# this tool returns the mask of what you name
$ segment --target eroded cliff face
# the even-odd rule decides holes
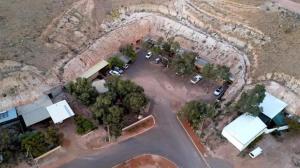
[[[107,58],[118,51],[119,46],[128,43],[132,43],[149,36],[175,37],[183,47],[192,50],[213,63],[228,65],[235,78],[234,86],[229,89],[226,96],[230,99],[247,83],[258,80],[284,80],[284,84],[300,94],[300,82],[295,78],[281,72],[273,73],[258,78],[255,76],[256,70],[260,65],[263,48],[277,40],[260,25],[256,26],[257,22],[248,17],[249,15],[258,16],[266,16],[262,14],[269,8],[267,16],[274,19],[278,12],[286,12],[286,10],[278,9],[274,5],[262,2],[247,5],[230,1],[204,0],[146,0],[140,1],[136,0],[126,1],[80,0],[73,4],[70,8],[61,14],[51,22],[41,34],[40,38],[48,49],[55,51],[59,51],[57,56],[51,64],[51,68],[43,72],[38,69],[27,72],[10,73],[2,72],[7,74],[1,78],[0,83],[3,88],[0,93],[7,95],[0,97],[7,106],[13,106],[33,99],[52,86],[70,81],[74,79],[99,61]],[[16,95],[8,93],[12,85],[18,93],[22,93],[17,102],[13,102]],[[28,80],[19,83],[14,81],[18,76],[27,76],[28,79],[35,78],[32,83]],[[13,69],[14,65],[5,63],[7,69]],[[18,64],[27,65],[23,63]]]

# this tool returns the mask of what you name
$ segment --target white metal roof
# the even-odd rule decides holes
[[[279,113],[287,106],[287,104],[279,99],[266,92],[265,95],[263,102],[258,106],[262,108],[262,112],[271,119],[272,119]]]
[[[95,74],[100,70],[109,64],[108,63],[108,62],[104,60],[101,61],[93,66],[81,75],[82,78],[89,78]]]
[[[47,109],[52,119],[55,124],[57,123],[61,123],[62,122],[66,119],[71,117],[75,115],[73,111],[70,107],[66,100],[64,100],[47,107]]]
[[[252,141],[263,133],[267,126],[257,117],[255,117],[247,113],[245,113],[237,118],[232,122],[223,128],[222,135],[237,148],[241,151],[247,147]]]

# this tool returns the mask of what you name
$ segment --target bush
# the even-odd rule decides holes
[[[217,80],[223,80],[228,81],[230,77],[230,68],[227,67],[223,65],[224,66],[219,65],[215,66],[214,64],[207,64],[203,67],[202,72],[201,70],[203,76],[210,79]]]
[[[75,118],[76,128],[76,132],[81,135],[86,133],[94,129],[95,129],[95,127],[93,123],[94,122],[92,122],[86,118],[85,118],[81,116],[76,116]]]
[[[120,59],[118,56],[112,56],[114,57],[110,57],[108,61],[109,63],[109,67],[111,68],[116,67],[120,67],[120,68],[124,66],[124,62],[121,60]]]
[[[171,66],[177,73],[184,74],[188,75],[193,73],[195,68],[194,64],[195,60],[195,53],[189,52],[185,52],[184,54],[176,57],[172,62]]]
[[[131,58],[132,61],[135,61],[137,57],[137,54],[134,49],[132,45],[127,45],[124,47],[120,48],[120,51],[125,55]]]
[[[291,119],[287,119],[288,127],[289,125],[289,130],[294,133],[300,133],[300,124],[297,120]]]
[[[25,152],[29,151],[32,155],[33,157],[37,157],[43,154],[49,150],[48,145],[46,141],[45,135],[41,132],[30,132],[23,134],[21,138],[21,142],[22,150]]]
[[[240,112],[247,112],[255,116],[259,116],[258,115],[261,111],[259,104],[264,100],[265,94],[265,89],[264,85],[256,85],[254,88],[248,91],[243,93],[234,108]]]
[[[195,130],[196,129],[197,129],[200,123],[202,123],[205,119],[210,118],[212,118],[215,114],[215,109],[209,104],[204,103],[199,101],[193,101],[186,103],[181,109],[179,113],[182,115],[181,116],[185,117]]]

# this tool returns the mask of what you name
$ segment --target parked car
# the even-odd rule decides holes
[[[150,59],[152,55],[152,52],[150,50],[146,55],[145,57],[148,59]]]
[[[224,93],[225,91],[223,86],[218,87],[214,92],[214,95],[217,96],[218,96]]]
[[[114,67],[113,70],[116,71],[121,74],[124,73],[124,70],[118,67]]]
[[[198,74],[194,76],[190,81],[192,84],[195,84],[199,82],[203,77],[200,75]]]
[[[117,71],[113,70],[111,70],[110,69],[109,74],[117,76],[118,76],[122,75]]]

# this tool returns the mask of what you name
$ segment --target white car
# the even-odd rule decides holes
[[[203,77],[200,75],[198,74],[194,76],[190,81],[192,84],[195,84],[199,82]]]
[[[121,75],[118,71],[114,70],[110,70],[109,73],[109,74],[117,76],[120,76]]]
[[[148,59],[152,56],[152,52],[150,50],[146,55],[145,57]]]
[[[223,86],[218,87],[214,92],[214,95],[217,96],[218,96],[224,93],[224,91],[225,91]]]

